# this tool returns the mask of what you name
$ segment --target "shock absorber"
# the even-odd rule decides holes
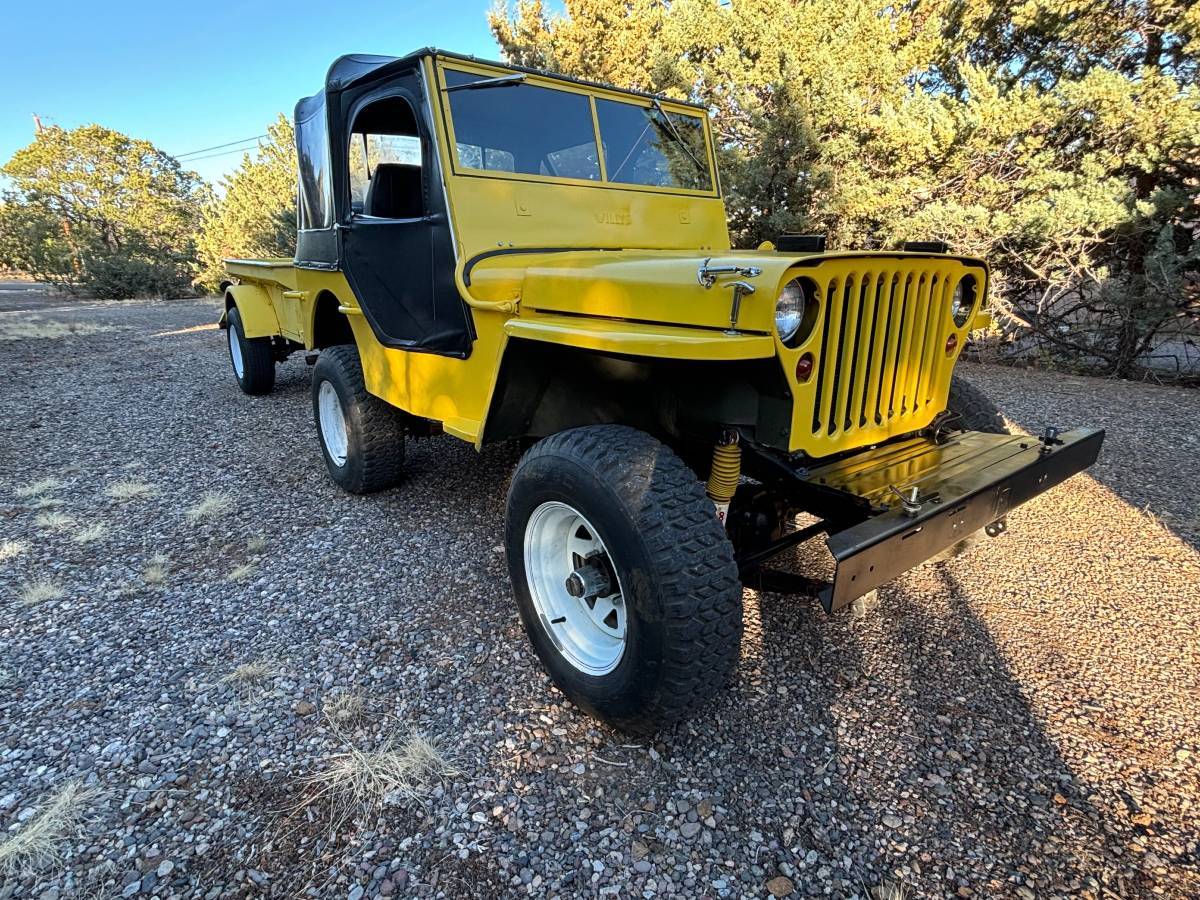
[[[711,468],[706,490],[708,495],[714,502],[719,521],[725,526],[731,501],[739,484],[741,469],[741,451],[737,431],[725,430],[714,447]]]

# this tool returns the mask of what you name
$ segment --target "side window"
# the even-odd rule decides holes
[[[404,98],[391,97],[376,101],[359,110],[355,117],[350,136],[347,157],[348,161],[351,209],[354,214],[385,218],[419,218],[425,214],[422,168],[422,146],[412,108]]]
[[[299,173],[299,188],[297,208],[298,230],[319,230],[331,227],[333,214],[331,196],[328,137],[324,102],[314,107],[305,118],[296,122],[296,138]]]

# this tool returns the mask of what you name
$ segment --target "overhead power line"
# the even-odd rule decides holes
[[[269,135],[261,134],[256,136],[196,150],[174,155],[176,159],[182,159],[211,151],[218,150],[259,140],[267,137]]]
[[[194,156],[180,161],[186,164],[190,164],[197,161],[239,153],[249,153],[254,147],[242,147],[199,156]]]

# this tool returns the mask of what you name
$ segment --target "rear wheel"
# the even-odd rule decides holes
[[[395,486],[401,479],[404,456],[404,417],[402,412],[366,391],[358,350],[354,345],[338,345],[321,352],[313,372],[312,393],[314,416],[324,458],[331,478],[349,492],[359,494],[374,492]]]
[[[232,368],[240,388],[248,395],[262,395],[272,391],[275,381],[275,360],[270,338],[247,339],[238,307],[232,306],[227,313],[227,338],[229,355]]]
[[[624,426],[604,425],[569,430],[543,440],[526,452],[514,474],[508,498],[506,540],[509,568],[523,625],[538,655],[557,686],[578,706],[624,730],[645,734],[689,714],[726,683],[738,657],[742,625],[741,587],[730,543],[701,484],[677,456],[649,435]]]

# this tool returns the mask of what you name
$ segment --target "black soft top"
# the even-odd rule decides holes
[[[366,54],[347,54],[336,59],[328,70],[323,91],[300,100],[296,107],[296,120],[305,120],[323,106],[326,95],[340,92],[361,82],[385,76],[393,71],[409,67],[417,60],[427,56],[437,56],[469,62],[479,63],[570,82],[586,86],[602,88],[651,99],[661,99],[673,104],[705,109],[702,105],[571,77],[548,71],[518,66],[513,64],[450,52],[427,46],[400,57]]]

